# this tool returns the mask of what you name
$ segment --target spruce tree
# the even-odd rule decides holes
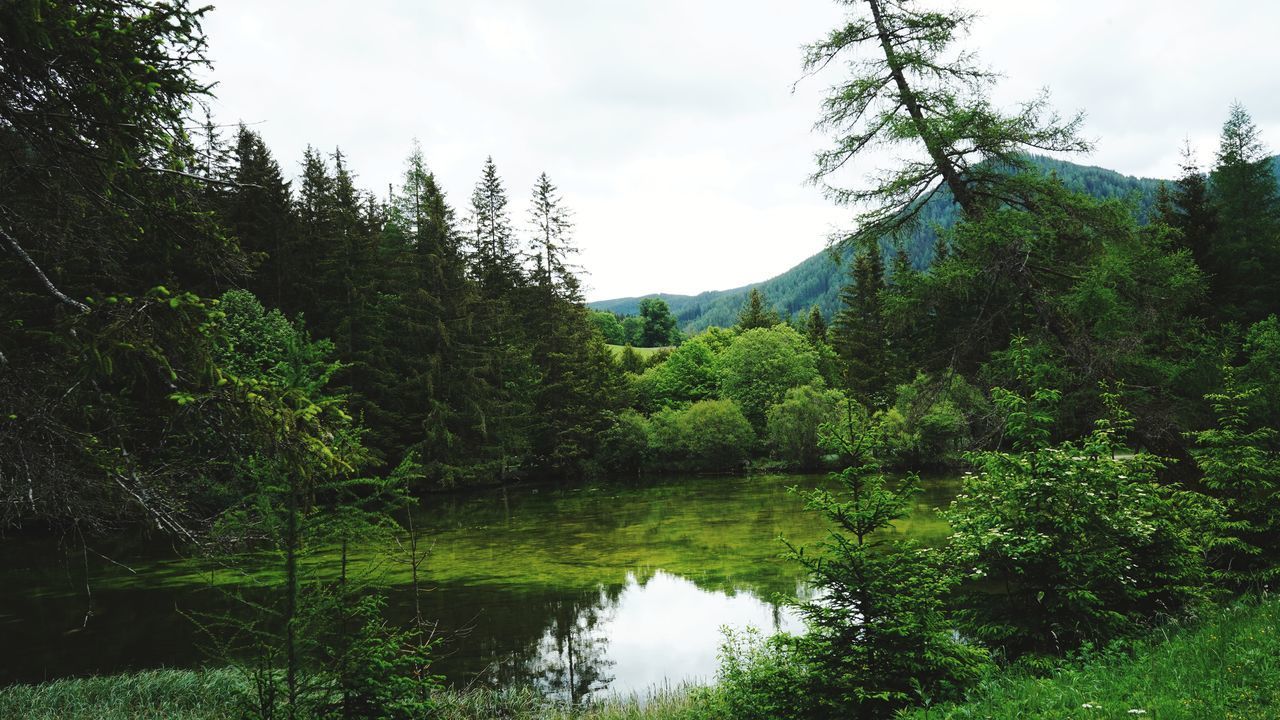
[[[504,187],[491,157],[486,162],[472,194],[469,215],[470,275],[476,280],[475,331],[480,346],[480,379],[485,383],[480,430],[483,436],[481,455],[496,475],[504,477],[518,466],[527,449],[527,426],[531,421],[530,396],[533,369],[529,355],[529,341],[520,320],[519,302],[528,281],[521,264],[516,237],[507,208],[508,201]]]
[[[1274,290],[1275,276],[1280,270],[1280,200],[1277,196],[1277,183],[1256,126],[1244,108],[1237,103],[1233,105],[1223,128],[1215,167],[1210,182],[1213,205],[1218,220],[1209,254],[1209,270],[1215,277],[1215,289],[1226,319],[1252,323],[1280,309],[1280,294]]]
[[[827,341],[828,327],[820,309],[816,304],[811,309],[804,326],[804,333],[813,345],[825,344]]]
[[[839,359],[844,386],[850,397],[869,407],[877,408],[886,406],[890,400],[892,368],[883,307],[883,294],[886,289],[882,256],[878,244],[873,241],[864,241],[855,255],[850,282],[841,292],[842,307],[838,313],[833,328],[832,343]]]
[[[491,156],[485,160],[481,177],[477,182],[472,194],[469,216],[472,273],[479,283],[482,294],[489,299],[503,297],[524,281],[517,252],[515,233],[507,210],[508,198]]]
[[[1189,142],[1184,145],[1182,153],[1181,173],[1168,196],[1168,210],[1161,213],[1163,222],[1180,231],[1182,246],[1188,249],[1201,269],[1208,269],[1210,247],[1217,223],[1216,212],[1211,200],[1207,178],[1195,160],[1194,152]]]
[[[740,331],[745,331],[757,328],[769,328],[781,322],[778,312],[768,304],[764,293],[757,288],[752,288],[743,306],[739,312],[735,326]]]
[[[258,263],[249,287],[267,306],[279,308],[291,316],[305,309],[299,305],[309,264],[304,248],[299,245],[289,181],[284,180],[281,169],[258,134],[242,124],[238,128],[234,153],[234,186],[227,203],[226,222],[244,250],[254,255]]]
[[[385,249],[397,258],[392,288],[397,304],[390,317],[390,331],[382,344],[392,366],[382,397],[383,408],[392,413],[391,447],[400,452],[417,452],[431,477],[450,484],[461,479],[459,464],[475,441],[482,397],[481,366],[483,360],[473,335],[473,293],[465,276],[466,268],[461,252],[462,239],[455,226],[454,215],[432,173],[428,169],[420,148],[414,147],[407,161],[403,183],[393,197],[383,242]]]
[[[539,175],[533,190],[529,217],[531,228],[530,256],[534,264],[533,275],[534,282],[552,290],[555,296],[574,302],[581,302],[580,284],[574,273],[575,268],[570,259],[578,252],[570,242],[572,231],[571,212],[564,206],[559,191],[544,172]]]

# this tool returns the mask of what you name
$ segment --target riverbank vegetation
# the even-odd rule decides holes
[[[798,605],[806,631],[726,646],[720,689],[589,711],[622,716],[665,708],[739,718],[882,717],[983,692],[1017,705],[1017,682],[980,679],[1060,670],[1064,658],[1093,656],[1174,623],[1207,616],[1233,595],[1270,592],[1280,568],[1280,296],[1280,200],[1271,160],[1245,108],[1231,106],[1212,167],[1202,171],[1189,152],[1181,176],[1144,201],[1077,193],[1030,153],[1084,151],[1079,119],[1056,116],[1043,96],[1004,113],[987,96],[995,77],[956,46],[972,16],[919,10],[910,0],[853,3],[848,22],[807,50],[812,72],[861,54],[824,104],[819,124],[835,137],[812,179],[858,212],[857,228],[833,248],[852,262],[837,312],[782,315],[754,288],[729,326],[685,336],[662,299],[645,300],[629,318],[586,309],[574,263],[571,213],[546,173],[534,179],[520,230],[495,162],[487,160],[462,211],[449,203],[417,146],[408,151],[403,180],[384,198],[361,190],[342,152],[306,151],[296,188],[255,132],[193,121],[204,96],[202,10],[180,3],[38,1],[0,6],[3,103],[0,107],[0,264],[13,289],[0,298],[0,521],[5,529],[88,537],[141,523],[229,570],[266,567],[272,582],[231,584],[237,610],[192,620],[208,633],[213,661],[236,668],[238,708],[255,717],[419,717],[450,712],[451,695],[432,669],[436,630],[418,603],[430,567],[407,510],[416,495],[464,486],[681,470],[723,474],[752,467],[833,468],[837,488],[803,495],[831,531],[824,541],[786,546],[818,592]],[[943,547],[900,544],[882,531],[905,514],[915,482],[889,483],[890,469],[966,468]],[[194,715],[221,706],[225,676],[216,673],[76,681],[3,691],[13,704],[30,691],[86,711],[115,682],[143,706],[150,687],[165,686]],[[415,608],[408,623],[389,623],[382,591],[359,573],[353,557],[376,546],[403,566]],[[841,168],[884,145],[915,154],[868,187],[847,186]],[[1238,660],[1270,678],[1274,652],[1240,639]],[[943,214],[925,263],[902,243]],[[1154,648],[1138,661],[1165,662]]]
[[[1280,709],[1280,603],[1273,596],[1256,603],[1243,602],[1208,612],[1193,623],[1167,627],[1141,641],[1104,651],[1093,651],[1050,673],[1007,672],[990,674],[979,681],[966,701],[956,704],[933,703],[902,715],[913,720],[988,718],[996,720],[1104,719],[1109,720],[1211,718],[1249,720],[1274,716]],[[87,720],[216,720],[237,715],[241,677],[231,670],[156,670],[127,675],[59,680],[37,686],[19,685],[0,689],[0,719],[49,720],[75,717]],[[445,720],[486,720],[499,717],[514,720],[709,720],[735,717],[724,696],[753,681],[742,674],[746,668],[731,664],[722,671],[720,687],[655,690],[642,704],[625,698],[579,708],[552,702],[533,689],[441,691],[436,716]],[[765,672],[759,664],[752,664],[752,673]],[[759,642],[743,637],[735,643]]]

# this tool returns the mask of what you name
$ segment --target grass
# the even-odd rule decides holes
[[[241,693],[245,687],[243,677],[231,669],[209,670],[155,670],[111,676],[63,679],[36,685],[14,685],[0,689],[0,720],[221,720],[242,716]],[[510,720],[661,720],[682,717],[695,709],[696,695],[683,688],[658,691],[644,698],[634,697],[607,699],[582,708],[548,700],[533,688],[500,690],[482,688],[463,691],[445,691],[437,696],[438,705],[433,720],[488,720],[495,717]]]
[[[1200,625],[1178,631],[1160,632],[1130,652],[1066,667],[1047,679],[1009,674],[992,678],[973,692],[968,703],[917,711],[904,717],[914,720],[1049,720],[1259,720],[1280,718],[1280,600],[1271,598],[1259,603],[1242,603],[1210,614]]]
[[[0,689],[0,720],[212,720],[220,720],[238,716],[237,696],[242,680],[236,672],[229,670],[150,670],[129,674],[97,677],[61,679],[37,685],[14,685]]]
[[[665,346],[663,347],[653,347],[649,348],[639,347],[633,347],[633,349],[641,358],[646,360],[651,356],[660,351],[667,350],[673,350],[675,346]],[[615,357],[620,357],[624,349],[624,345],[615,345],[611,344],[607,346],[614,352]]]
[[[1010,673],[994,676],[973,691],[967,703],[919,710],[901,716],[906,720],[1260,720],[1280,718],[1280,599],[1270,598],[1260,602],[1238,604],[1210,614],[1199,625],[1170,632],[1161,631],[1129,652],[1117,652],[1068,666],[1045,679]],[[0,720],[160,720],[207,720],[237,716],[241,678],[232,670],[156,670],[116,676],[59,680],[38,685],[16,685],[0,689]],[[708,717],[705,693],[677,687],[642,698],[632,697],[607,700],[582,709],[551,702],[531,689],[450,691],[440,694],[437,716],[443,720],[477,720],[497,717],[515,720],[671,720]]]

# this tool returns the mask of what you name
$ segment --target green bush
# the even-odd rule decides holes
[[[782,401],[787,389],[821,382],[817,367],[818,357],[809,342],[791,327],[782,324],[769,328],[756,328],[740,333],[716,359],[722,397],[736,401],[754,428],[761,432],[765,430],[766,412],[768,407]]]
[[[747,458],[755,442],[755,433],[740,408],[730,400],[705,400],[694,404],[679,413],[678,422],[681,446],[685,453],[689,466],[695,469],[709,471],[733,470],[739,468]]]
[[[885,412],[884,422],[889,429],[890,453],[895,463],[904,467],[955,466],[962,461],[964,452],[972,448],[975,424],[990,414],[990,404],[979,391],[957,374],[940,380],[921,373],[912,383],[899,386],[894,406]]]
[[[1039,390],[1030,400],[998,389],[993,394],[1010,419],[1006,431],[1022,448],[1021,452],[985,452],[969,455],[978,472],[965,474],[962,489],[946,516],[953,528],[953,562],[981,582],[965,597],[966,632],[1015,658],[1030,653],[1061,654],[1088,645],[1101,645],[1154,624],[1161,617],[1185,615],[1207,598],[1209,577],[1202,555],[1222,525],[1222,506],[1204,495],[1159,484],[1155,476],[1163,461],[1148,455],[1124,456],[1117,437],[1128,422],[1117,412],[1118,420],[1103,420],[1085,441],[1050,446],[1047,427],[1057,393]]]
[[[796,468],[808,470],[819,467],[822,455],[819,445],[819,431],[822,426],[838,422],[850,409],[844,393],[810,385],[789,389],[781,402],[770,407],[767,413],[767,436],[776,456]]]
[[[608,470],[614,472],[636,472],[647,462],[650,455],[650,434],[649,423],[644,416],[633,410],[624,410],[616,415],[610,427],[600,435],[596,459]]]

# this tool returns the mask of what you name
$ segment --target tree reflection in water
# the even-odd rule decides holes
[[[717,656],[724,626],[739,630],[751,625],[769,634],[782,630],[795,632],[801,626],[788,608],[762,601],[748,590],[732,591],[704,590],[688,579],[658,570],[642,578],[628,573],[626,585],[600,589],[595,595],[555,601],[550,609],[554,614],[534,652],[524,665],[527,677],[553,697],[576,704],[613,693],[629,694],[688,681],[711,680],[717,668]]]

